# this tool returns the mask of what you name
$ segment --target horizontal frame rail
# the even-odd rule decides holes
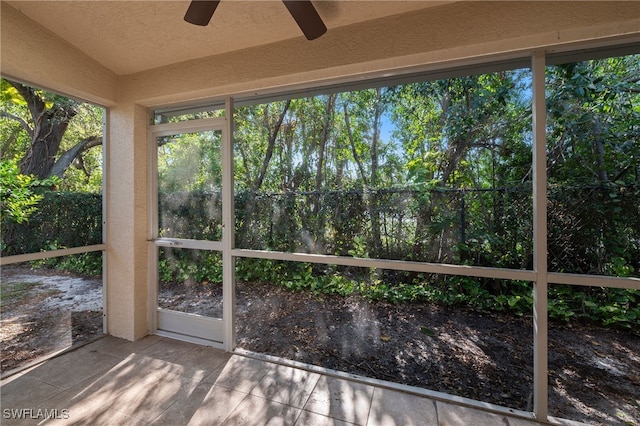
[[[553,284],[562,284],[582,286],[589,286],[613,288],[632,289],[636,289],[640,290],[640,278],[626,277],[612,277],[596,275],[570,274],[568,273],[548,273],[548,283]]]
[[[31,261],[77,254],[80,254],[99,251],[105,251],[107,247],[106,244],[98,244],[94,245],[72,248],[48,251],[9,256],[0,258],[0,266]]]
[[[150,126],[149,127],[150,133],[155,137],[170,136],[178,134],[199,132],[204,131],[218,131],[223,129],[227,118],[221,117],[210,118],[181,122],[159,124]]]
[[[211,241],[187,239],[171,238],[159,238],[151,241],[157,246],[160,247],[167,247],[187,249],[192,249],[214,251],[223,251],[223,243],[220,241]]]
[[[237,257],[270,259],[274,260],[306,262],[310,263],[384,269],[431,273],[487,278],[534,281],[537,275],[532,271],[498,268],[442,264],[396,260],[360,258],[340,256],[313,254],[277,252],[272,251],[241,249],[234,249],[231,254]]]
[[[519,280],[534,282],[537,276],[534,271],[499,268],[428,263],[397,260],[360,258],[340,256],[300,253],[277,252],[273,251],[244,249],[233,249],[231,253],[234,257],[268,259],[282,261],[293,261],[320,264],[375,268],[416,272],[433,273],[484,278]],[[548,284],[564,284],[580,286],[590,286],[629,289],[640,289],[640,278],[614,277],[577,274],[558,273],[548,273]]]

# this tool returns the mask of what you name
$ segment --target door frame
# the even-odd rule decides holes
[[[193,120],[181,122],[152,125],[148,127],[147,137],[148,141],[148,236],[147,240],[148,256],[148,321],[150,334],[155,334],[232,351],[235,347],[235,259],[233,255],[235,219],[234,214],[232,129],[233,131],[232,100],[228,98],[225,103],[225,117]],[[208,241],[186,240],[158,237],[158,174],[157,137],[196,132],[203,131],[221,131],[222,189],[222,241]],[[222,319],[165,310],[158,307],[158,252],[160,247],[174,247],[213,250],[221,253],[223,268],[223,308]],[[190,335],[189,331],[210,337],[206,338]]]

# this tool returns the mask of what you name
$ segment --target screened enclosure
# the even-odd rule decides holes
[[[240,102],[233,110],[233,189],[233,250],[235,283],[234,324],[238,348],[411,386],[416,386],[524,411],[534,411],[534,401],[548,393],[555,414],[583,420],[590,409],[567,408],[578,383],[560,379],[568,361],[566,353],[551,358],[549,369],[554,381],[546,388],[547,339],[575,344],[580,335],[566,337],[566,327],[594,327],[595,333],[614,347],[619,331],[636,340],[638,288],[634,279],[640,277],[640,237],[638,233],[639,101],[632,78],[640,65],[637,55],[548,66],[543,68],[546,100],[541,109],[547,118],[541,134],[535,135],[534,76],[529,68],[509,68],[448,78],[415,78],[411,82],[353,90],[339,90],[301,97],[280,97],[268,103]],[[202,136],[184,145],[189,151],[203,147],[195,157],[183,158],[178,144],[172,152],[159,140],[159,176],[179,175],[182,189],[160,186],[159,206],[171,209],[171,221],[161,221],[161,235],[171,236],[182,225],[188,238],[202,239],[192,231],[202,229],[218,240],[224,227],[222,200],[225,188],[210,179],[221,171],[219,146]],[[221,302],[201,303],[187,297],[198,312],[221,312],[223,258],[173,256],[167,248],[162,256],[180,267],[165,275],[161,262],[160,289],[179,280],[186,282],[183,293]],[[542,188],[534,150],[541,143],[547,171]],[[543,310],[551,323],[549,338],[539,320],[541,294],[547,297]],[[548,289],[536,277],[541,267],[549,269]],[[548,254],[542,267],[535,248],[544,242]],[[623,404],[632,404],[633,392],[618,395]],[[614,383],[620,376],[604,375],[602,383]],[[599,412],[598,419],[611,420],[612,412]],[[544,216],[536,212],[535,204],[546,206]]]

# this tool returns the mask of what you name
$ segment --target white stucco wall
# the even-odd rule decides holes
[[[118,78],[115,74],[51,32],[27,18],[12,7],[2,5],[0,11],[1,20],[0,25],[0,70],[3,76],[13,78],[23,82],[106,106],[116,104]]]
[[[113,335],[131,340],[143,337],[148,333],[147,314],[147,242],[148,226],[147,203],[147,182],[148,168],[146,108],[132,103],[115,105],[108,112],[110,128],[107,141],[108,162],[106,170],[107,180],[107,262],[108,266],[106,296],[108,332]]]

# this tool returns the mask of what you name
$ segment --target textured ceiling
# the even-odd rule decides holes
[[[50,1],[8,1],[7,3],[117,74],[125,75],[184,61],[267,44],[293,38],[303,38],[301,32],[281,1],[250,1],[222,0],[208,27],[199,27],[184,22],[183,17],[190,1]],[[329,30],[361,22],[449,3],[444,1],[314,1],[315,6]]]

